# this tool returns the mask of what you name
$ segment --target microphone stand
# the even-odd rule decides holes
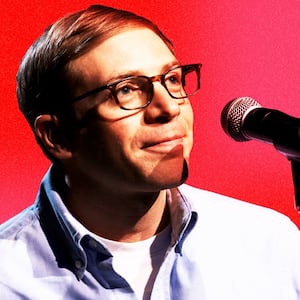
[[[292,158],[288,159],[291,161],[291,165],[293,180],[294,187],[295,205],[296,210],[300,213],[300,159],[295,158],[291,159]]]

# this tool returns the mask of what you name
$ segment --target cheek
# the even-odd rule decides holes
[[[187,132],[187,140],[185,152],[186,155],[189,155],[190,152],[193,144],[193,132],[194,118],[193,111],[191,105],[187,105],[182,111],[182,115],[183,115],[185,120]]]
[[[192,131],[194,119],[194,115],[192,107],[190,103],[189,103],[186,108],[187,112],[186,110],[186,117],[187,115],[186,119]]]
[[[126,150],[123,149],[129,146],[123,144],[126,139],[120,131],[116,132],[109,126],[89,126],[81,136],[74,157],[76,166],[89,177],[98,178],[103,178],[104,175],[107,180],[114,181],[115,174],[121,174],[122,166],[126,160]]]
[[[110,123],[104,122],[99,122],[95,127],[90,129],[86,141],[87,143],[91,143],[91,146],[95,148],[96,152],[95,155],[102,155],[104,160],[118,160],[123,159],[124,155],[131,151],[132,145],[134,141],[135,132],[132,132],[135,126],[125,123],[127,122],[120,122],[115,122]]]

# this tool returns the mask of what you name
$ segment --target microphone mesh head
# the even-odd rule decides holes
[[[222,111],[221,118],[221,124],[224,131],[228,135],[236,141],[240,142],[250,140],[243,134],[242,129],[243,121],[244,117],[248,111],[254,108],[261,107],[261,105],[253,99],[249,97],[241,97],[233,100],[226,104]]]

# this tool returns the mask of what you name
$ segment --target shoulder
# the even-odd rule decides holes
[[[296,289],[300,289],[300,233],[297,227],[287,216],[268,208],[263,207],[215,193],[185,185],[178,187],[183,199],[190,204],[192,210],[197,216],[197,220],[185,241],[183,248],[184,255],[192,262],[193,266],[197,265],[211,286],[211,290],[214,292],[216,281],[220,286],[220,290],[226,291],[234,281],[242,292],[247,290],[247,285],[251,281],[253,295],[252,299],[256,299],[258,295],[266,293],[269,295],[274,293],[276,299],[287,299],[281,296],[287,295]]]
[[[12,218],[0,225],[0,250],[2,259],[0,277],[0,282],[6,282],[6,276],[10,276],[18,269],[21,274],[25,268],[28,272],[31,269],[30,254],[38,244],[41,237],[41,230],[35,206],[31,206]]]
[[[231,253],[245,253],[240,256],[246,259],[256,257],[258,261],[270,259],[272,257],[277,261],[276,265],[282,262],[283,265],[288,265],[297,275],[300,281],[300,232],[296,225],[286,216],[272,209],[253,204],[211,192],[185,185],[180,187],[181,194],[190,204],[193,210],[197,215],[197,221],[191,233],[190,237],[194,240],[201,240],[203,246],[202,250],[206,249],[208,257],[213,251],[212,249],[222,249],[224,259],[231,257]],[[237,257],[233,256],[233,260]]]
[[[34,228],[38,223],[38,218],[37,207],[34,205],[32,205],[15,216],[9,219],[0,225],[0,241],[5,240],[16,240],[22,238],[22,235],[25,235],[30,231],[34,230]]]
[[[199,216],[199,221],[222,223],[222,226],[243,227],[248,227],[252,230],[258,229],[258,231],[263,230],[266,226],[274,230],[278,229],[282,230],[286,229],[287,230],[298,231],[296,225],[286,216],[272,209],[264,207],[230,197],[213,192],[197,188],[187,185],[183,185],[178,188],[182,195],[190,204],[193,210],[195,210]]]

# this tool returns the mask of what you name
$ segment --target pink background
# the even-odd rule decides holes
[[[154,20],[174,42],[179,57],[183,63],[203,62],[201,92],[191,99],[195,110],[195,139],[189,183],[193,185],[262,205],[273,208],[289,216],[300,227],[300,217],[294,208],[294,193],[289,161],[271,146],[257,142],[237,143],[226,136],[220,126],[220,114],[225,104],[233,98],[243,96],[251,96],[264,106],[281,110],[296,117],[300,117],[299,97],[300,93],[300,5],[298,1],[284,0],[191,0],[155,1],[111,0],[100,3],[131,10]],[[18,110],[15,95],[15,76],[19,62],[25,51],[47,25],[66,13],[86,7],[94,2],[81,0],[65,1],[24,0],[20,1],[12,0],[0,3],[1,24],[0,29],[1,44],[0,67],[0,142],[1,146],[0,157],[0,222],[13,215],[33,202],[40,180],[49,165],[36,144],[28,126]]]

